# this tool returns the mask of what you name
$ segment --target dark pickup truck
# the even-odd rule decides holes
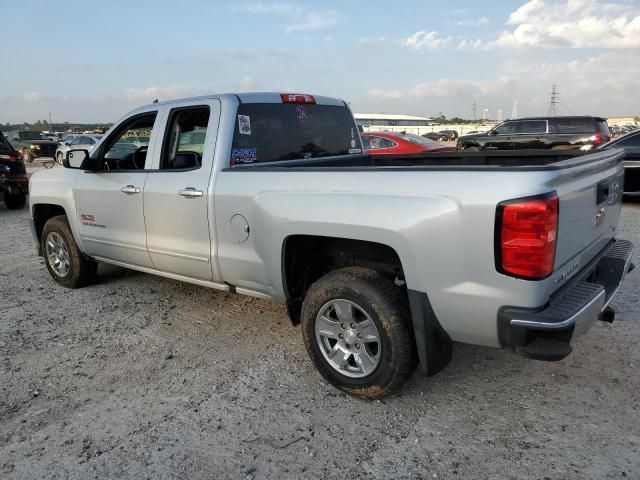
[[[15,149],[23,153],[24,161],[31,164],[36,157],[45,157],[54,158],[59,143],[49,140],[42,132],[27,130],[12,131],[7,133],[7,138]]]
[[[572,149],[580,149],[587,150],[606,143],[612,138],[605,118],[586,116],[564,116],[562,117],[533,117],[506,121],[487,132],[459,137],[457,144],[457,149],[474,151],[485,150],[553,149],[557,150]]]

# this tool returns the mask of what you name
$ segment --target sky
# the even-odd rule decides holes
[[[0,91],[0,123],[34,122],[51,116],[54,122],[113,122],[135,107],[154,101],[214,93],[256,91],[298,92],[339,97],[349,102],[354,112],[406,114],[430,117],[440,114],[471,118],[475,101],[478,118],[488,108],[489,118],[496,118],[501,108],[504,118],[510,117],[516,101],[520,117],[546,114],[552,85],[556,83],[560,101],[557,113],[611,116],[640,115],[640,0],[458,0],[451,2],[425,0],[282,1],[175,0],[171,1],[74,1],[0,0],[0,17],[2,21]]]

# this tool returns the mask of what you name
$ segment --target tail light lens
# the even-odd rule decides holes
[[[498,205],[496,220],[496,243],[495,247],[496,265],[497,270],[502,273],[524,279],[539,280],[548,277],[553,271],[557,240],[559,203],[557,193],[553,193],[542,197],[531,197],[504,202]]]

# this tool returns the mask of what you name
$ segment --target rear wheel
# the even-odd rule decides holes
[[[24,150],[23,151],[23,156],[24,162],[28,163],[32,163],[34,159],[33,155],[31,155],[30,151],[26,149]]]
[[[370,399],[378,398],[393,392],[402,386],[412,373],[416,363],[415,347],[406,297],[402,291],[378,272],[360,267],[349,267],[331,272],[312,285],[303,302],[301,316],[303,338],[308,352],[316,367],[326,380],[339,389],[358,397]]]
[[[89,284],[95,277],[97,269],[97,263],[83,255],[78,248],[65,215],[53,217],[46,222],[42,234],[41,240],[46,266],[54,280],[61,285],[68,288],[78,288]]]
[[[5,190],[4,195],[4,202],[6,207],[11,210],[24,208],[26,201],[26,194],[11,194]]]

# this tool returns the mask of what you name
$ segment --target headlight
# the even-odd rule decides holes
[[[38,145],[31,145],[30,148],[32,150],[36,150],[34,151],[40,150],[41,147]]]

